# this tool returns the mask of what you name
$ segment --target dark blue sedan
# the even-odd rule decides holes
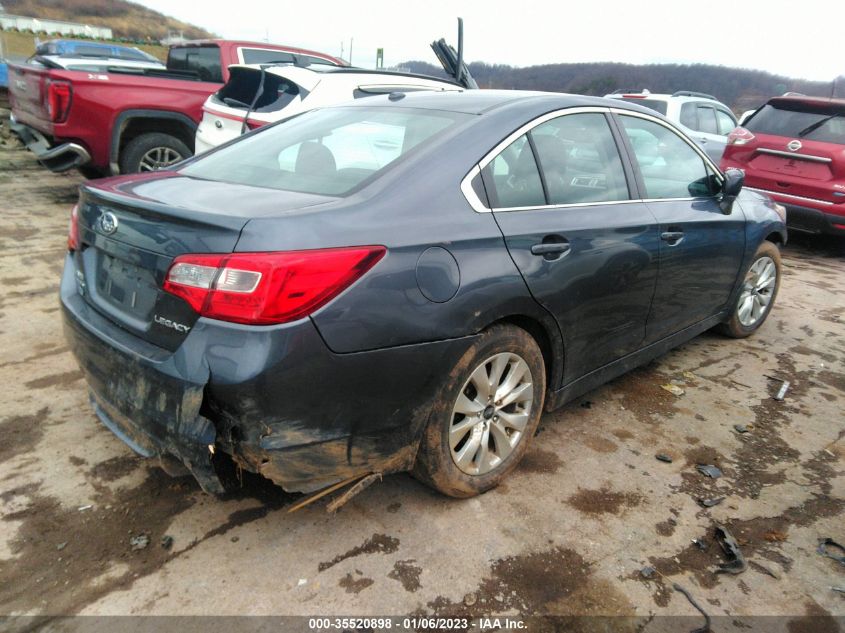
[[[760,195],[742,190],[742,172],[722,173],[698,147],[658,114],[638,106],[596,98],[523,92],[470,91],[463,93],[397,93],[315,111],[265,129],[165,171],[109,179],[85,185],[73,216],[61,290],[66,336],[86,376],[94,410],[101,421],[139,454],[157,459],[170,474],[190,472],[208,492],[222,492],[220,469],[234,464],[266,476],[289,491],[310,492],[356,476],[409,470],[448,496],[471,496],[496,486],[523,457],[542,414],[712,328],[743,338],[760,327],[773,307],[780,280],[779,246],[787,240],[782,208]]]

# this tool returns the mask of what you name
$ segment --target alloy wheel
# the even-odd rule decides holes
[[[493,355],[475,368],[461,390],[452,411],[450,427],[448,431],[451,454],[454,462],[461,471],[470,475],[484,475],[499,466],[514,450],[523,438],[525,429],[530,419],[533,402],[533,378],[528,364],[517,354],[506,352]]]
[[[738,304],[737,315],[741,324],[746,327],[752,327],[763,318],[771,301],[776,287],[777,277],[777,269],[775,263],[770,257],[764,256],[754,262],[746,276]]]
[[[155,171],[170,166],[184,159],[182,155],[174,149],[167,147],[155,147],[146,152],[142,157],[139,164],[139,171]]]

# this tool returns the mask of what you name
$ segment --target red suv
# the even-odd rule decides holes
[[[746,187],[768,194],[788,209],[788,227],[798,230],[845,236],[845,100],[814,97],[774,97],[730,134],[721,162],[722,169],[737,168],[744,170]]]

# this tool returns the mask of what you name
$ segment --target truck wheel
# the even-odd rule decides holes
[[[781,258],[777,245],[765,240],[758,248],[743,282],[741,291],[728,320],[717,327],[718,331],[732,338],[745,338],[758,329],[766,319],[774,304],[779,289],[781,273]]]
[[[545,367],[542,354],[536,342],[526,331],[514,326],[498,325],[486,330],[467,351],[447,377],[423,435],[413,472],[416,478],[446,495],[463,498],[480,494],[498,485],[514,468],[524,455],[537,427],[542,410],[545,390]]]
[[[146,133],[138,136],[128,143],[121,153],[119,161],[120,170],[123,174],[140,172],[153,171],[164,168],[192,156],[192,152],[182,141],[175,137],[164,133]]]

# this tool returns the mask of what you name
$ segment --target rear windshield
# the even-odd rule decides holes
[[[845,144],[845,111],[827,108],[815,108],[801,104],[791,104],[788,108],[781,105],[775,106],[768,103],[749,119],[744,125],[749,131],[759,133],[792,138],[801,138],[838,144]]]
[[[220,83],[223,82],[219,48],[215,45],[207,46],[174,47],[169,50],[167,65],[168,70],[187,71],[194,72],[201,81]]]
[[[262,74],[260,70],[237,68],[231,68],[229,81],[213,96],[212,101],[234,108],[246,109],[253,105],[253,112],[272,112],[281,110],[299,96],[299,89],[296,84],[270,72],[265,72],[263,81],[261,81]],[[263,87],[259,95],[259,86]]]
[[[312,111],[263,130],[201,157],[180,170],[184,175],[211,180],[323,195],[344,195],[370,179],[382,174],[403,157],[473,116],[463,113],[405,108],[351,107]]]
[[[628,97],[623,97],[622,100],[637,104],[654,110],[663,115],[666,115],[667,111],[667,102],[659,100],[653,99],[634,98]]]

